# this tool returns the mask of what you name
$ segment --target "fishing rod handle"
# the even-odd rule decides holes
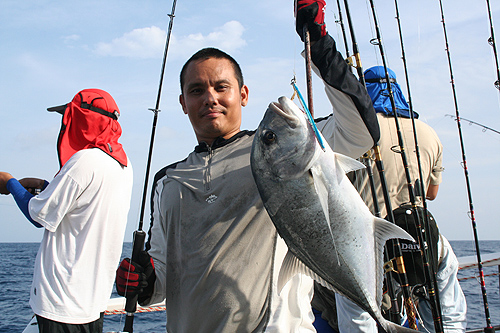
[[[133,246],[131,260],[136,263],[140,254],[144,249],[146,234],[143,230],[135,230],[133,236]],[[138,295],[131,297],[126,297],[126,301],[125,310],[127,313],[132,313],[132,314],[136,311]]]

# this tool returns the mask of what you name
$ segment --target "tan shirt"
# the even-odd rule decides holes
[[[398,142],[398,136],[394,117],[388,117],[378,112],[377,116],[379,123],[381,135],[379,145],[385,172],[385,176],[393,209],[410,202],[408,188],[402,159]],[[429,184],[438,185],[442,182],[442,155],[443,147],[436,133],[430,126],[415,118],[415,124],[421,164],[424,188],[426,192]],[[419,174],[412,123],[411,119],[399,117],[398,119],[402,135],[412,183],[414,185],[416,180],[420,178]],[[362,177],[356,177],[355,184],[371,211],[374,212],[372,195],[365,172]],[[378,171],[373,161],[372,164],[375,185],[381,217],[385,217],[387,215]],[[416,196],[417,204],[421,205],[421,198]]]

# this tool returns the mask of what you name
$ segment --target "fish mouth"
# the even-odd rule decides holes
[[[290,109],[286,104],[286,102],[285,97],[280,97],[278,102],[271,102],[269,105],[269,109],[273,111],[276,114],[280,116],[285,119],[285,120],[292,128],[296,128],[300,123],[300,121],[298,118]]]

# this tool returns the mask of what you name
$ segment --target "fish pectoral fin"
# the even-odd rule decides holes
[[[337,258],[337,262],[339,262],[338,252],[336,248],[335,241],[331,227],[330,215],[329,208],[329,192],[328,185],[326,184],[324,176],[320,167],[316,166],[312,166],[310,170],[311,175],[312,175],[315,188],[316,192],[317,192],[319,201],[326,220],[331,234],[331,238],[333,245],[335,249],[335,255]],[[346,177],[343,175],[342,173],[342,177]]]
[[[410,328],[404,327],[395,323],[389,322],[391,321],[387,321],[383,324],[386,326],[385,329],[388,332],[393,332],[397,333],[399,332],[403,333],[408,332],[408,333],[415,332],[419,332],[416,330],[414,330]]]
[[[318,195],[319,200],[324,213],[325,217],[328,222],[328,225],[330,225],[329,212],[329,206],[328,201],[329,191],[322,172],[319,166],[313,166],[310,170],[311,175],[313,179],[315,189]]]
[[[364,164],[350,157],[338,153],[334,153],[338,165],[344,172],[346,174],[349,172],[365,168]]]
[[[281,199],[281,196],[275,194],[271,196],[264,202],[263,202],[266,209],[270,217],[275,216],[278,211],[283,203]]]
[[[292,253],[288,251],[284,259],[279,273],[278,280],[278,295],[280,294],[283,288],[289,280],[291,280],[295,275],[299,274],[303,274],[311,278],[319,283],[323,286],[333,291],[337,290],[329,283],[314,272],[304,264]]]

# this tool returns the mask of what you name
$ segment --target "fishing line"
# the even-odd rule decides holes
[[[494,332],[494,329],[491,324],[491,320],[490,316],[483,270],[479,246],[479,242],[477,233],[477,229],[472,198],[470,183],[467,166],[464,143],[462,134],[460,117],[453,73],[447,34],[442,0],[439,0],[441,15],[445,44],[445,49],[447,54],[453,97],[454,101],[456,121],[458,130],[462,155],[462,159],[467,192],[469,203],[470,215],[475,243],[479,275],[481,283],[481,289],[483,300],[486,323],[485,332]]]
[[[146,234],[143,230],[143,221],[148,185],[149,176],[151,164],[153,147],[156,129],[158,115],[162,88],[166,62],[172,29],[175,10],[177,0],[173,0],[171,12],[168,15],[170,19],[166,39],[158,90],[155,108],[149,110],[153,111],[154,115],[150,141],[149,151],[146,169],[141,207],[140,212],[138,228],[133,235],[133,246],[131,260],[137,262],[140,254],[144,249]],[[125,319],[124,332],[133,333],[133,324],[134,316],[137,306],[138,295],[126,297],[126,303],[125,307],[126,315]]]
[[[371,9],[370,5],[369,0],[365,0],[366,11],[367,21],[370,21],[371,15]],[[375,48],[373,48],[373,56],[375,60],[376,64],[376,65],[380,65],[379,60],[380,55],[376,52]],[[374,28],[372,24],[369,24],[371,35],[372,36],[376,35]]]
[[[372,15],[376,32],[376,38],[370,41],[373,45],[378,45],[380,54],[385,72],[385,79],[387,83],[387,87],[394,117],[396,127],[398,135],[399,147],[401,151],[401,156],[404,167],[410,201],[414,212],[417,212],[417,208],[416,203],[414,189],[408,169],[408,164],[397,112],[394,98],[390,82],[384,48],[383,48],[381,35],[375,8],[374,1],[370,0]],[[428,290],[434,322],[436,332],[443,332],[443,328],[442,324],[441,315],[439,311],[438,302],[436,298],[436,292],[434,287],[434,276],[431,275],[428,269],[429,268],[427,259],[424,251],[422,251],[422,256],[426,264],[424,264],[424,272],[427,280],[432,282]],[[423,249],[425,240],[424,240],[420,223],[418,224],[419,228],[418,239],[421,249]],[[415,321],[409,322],[410,327],[416,329],[417,326]],[[420,221],[417,214],[417,221]],[[411,297],[410,299],[404,301],[411,301]]]

